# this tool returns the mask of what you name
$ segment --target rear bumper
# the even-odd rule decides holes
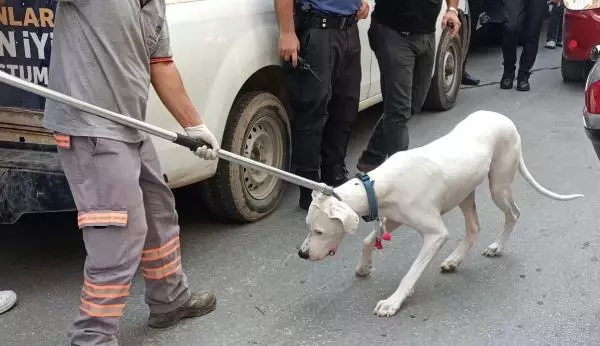
[[[66,211],[72,211],[76,209],[66,178],[60,167],[56,152],[47,152],[34,150],[12,149],[0,148],[0,224],[13,224],[24,214]]]
[[[600,43],[600,9],[596,9],[577,11],[572,11],[565,9],[563,25],[563,54],[567,60],[574,61],[588,61],[593,47]]]

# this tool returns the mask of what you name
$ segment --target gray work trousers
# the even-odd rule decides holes
[[[174,198],[162,176],[157,154],[150,140],[137,143],[126,143],[103,138],[73,137],[56,134],[55,136],[61,162],[78,210],[78,225],[81,230],[87,253],[84,269],[84,280],[81,296],[80,310],[69,333],[71,345],[116,345],[119,322],[129,294],[132,280],[140,264],[145,282],[145,301],[152,313],[167,313],[183,305],[190,297],[186,276],[182,269],[179,238],[178,216],[176,212]]]
[[[379,165],[388,157],[399,151],[407,150],[409,146],[409,139],[407,123],[411,115],[420,111],[425,101],[431,82],[432,69],[435,63],[435,34],[410,34],[404,35],[385,25],[372,21],[368,33],[369,43],[377,58],[380,70],[381,87],[383,99],[383,112],[370,138],[367,148],[363,153],[360,162],[371,165]]]

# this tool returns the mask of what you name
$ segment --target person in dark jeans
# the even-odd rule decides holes
[[[537,56],[542,24],[548,9],[546,0],[505,0],[504,5],[505,19],[503,31],[503,42],[502,46],[504,71],[501,79],[500,86],[503,89],[512,89],[515,77],[516,64],[517,60],[517,48],[519,36],[522,33],[523,41],[523,47],[519,63],[519,68],[517,76],[517,85],[516,89],[519,91],[530,91],[530,86],[529,77]]]
[[[291,62],[292,68],[285,69],[287,88],[293,113],[292,128],[292,169],[298,175],[316,181],[320,180],[331,186],[339,186],[348,180],[345,162],[346,152],[353,123],[358,113],[360,93],[361,71],[361,46],[357,21],[368,16],[369,6],[366,0],[275,0],[276,10],[280,30],[279,53],[285,62]],[[301,208],[307,209],[312,201],[311,190],[301,186],[299,204]],[[313,72],[302,69],[302,61],[309,64]]]
[[[550,19],[547,30],[546,42],[545,47],[551,49],[558,47],[562,47],[562,31],[564,11],[564,5],[562,4],[562,0],[552,0],[552,9],[550,15]]]
[[[431,75],[435,62],[435,29],[437,18],[444,0],[377,0],[368,33],[369,43],[379,63],[383,104],[383,112],[372,134],[367,147],[360,158],[357,167],[361,172],[367,172],[377,167],[390,156],[399,151],[407,150],[409,145],[407,122],[411,116],[422,108],[431,82]],[[441,23],[445,27],[449,25],[450,35],[454,37],[459,31],[461,24],[458,18],[457,0],[447,0],[448,8]]]

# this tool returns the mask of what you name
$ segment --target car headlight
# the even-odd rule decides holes
[[[600,8],[600,0],[563,0],[563,4],[568,10],[577,11],[585,10],[594,9]]]

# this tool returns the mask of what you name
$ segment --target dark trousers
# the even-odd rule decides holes
[[[298,37],[300,41],[300,54],[315,71],[321,81],[308,71],[296,69],[287,69],[287,85],[290,97],[290,103],[293,110],[292,131],[292,168],[298,175],[314,180],[322,179],[325,183],[333,185],[336,173],[345,170],[345,157],[353,123],[358,112],[360,93],[361,71],[360,57],[361,49],[358,28],[356,23],[345,29],[322,29],[304,28],[301,19],[297,19]],[[321,168],[321,179],[318,175]]]
[[[505,74],[514,74],[517,58],[517,47],[520,34],[523,39],[523,49],[520,57],[519,68],[519,74],[529,74],[535,62],[538,50],[539,42],[543,21],[548,9],[547,4],[545,0],[504,0],[504,6],[505,18],[503,34],[503,42],[502,46],[504,63],[504,68]]]
[[[370,138],[367,148],[362,155],[360,162],[371,165],[379,165],[388,157],[399,151],[407,150],[409,146],[409,137],[407,123],[411,115],[420,111],[424,103],[431,81],[432,70],[435,63],[435,38],[434,33],[421,35],[404,35],[382,24],[372,21],[368,34],[370,46],[374,52],[379,64],[384,110]]]
[[[562,41],[562,31],[564,10],[564,6],[560,5],[553,5],[547,30],[547,34],[546,41],[553,41],[558,42]]]

